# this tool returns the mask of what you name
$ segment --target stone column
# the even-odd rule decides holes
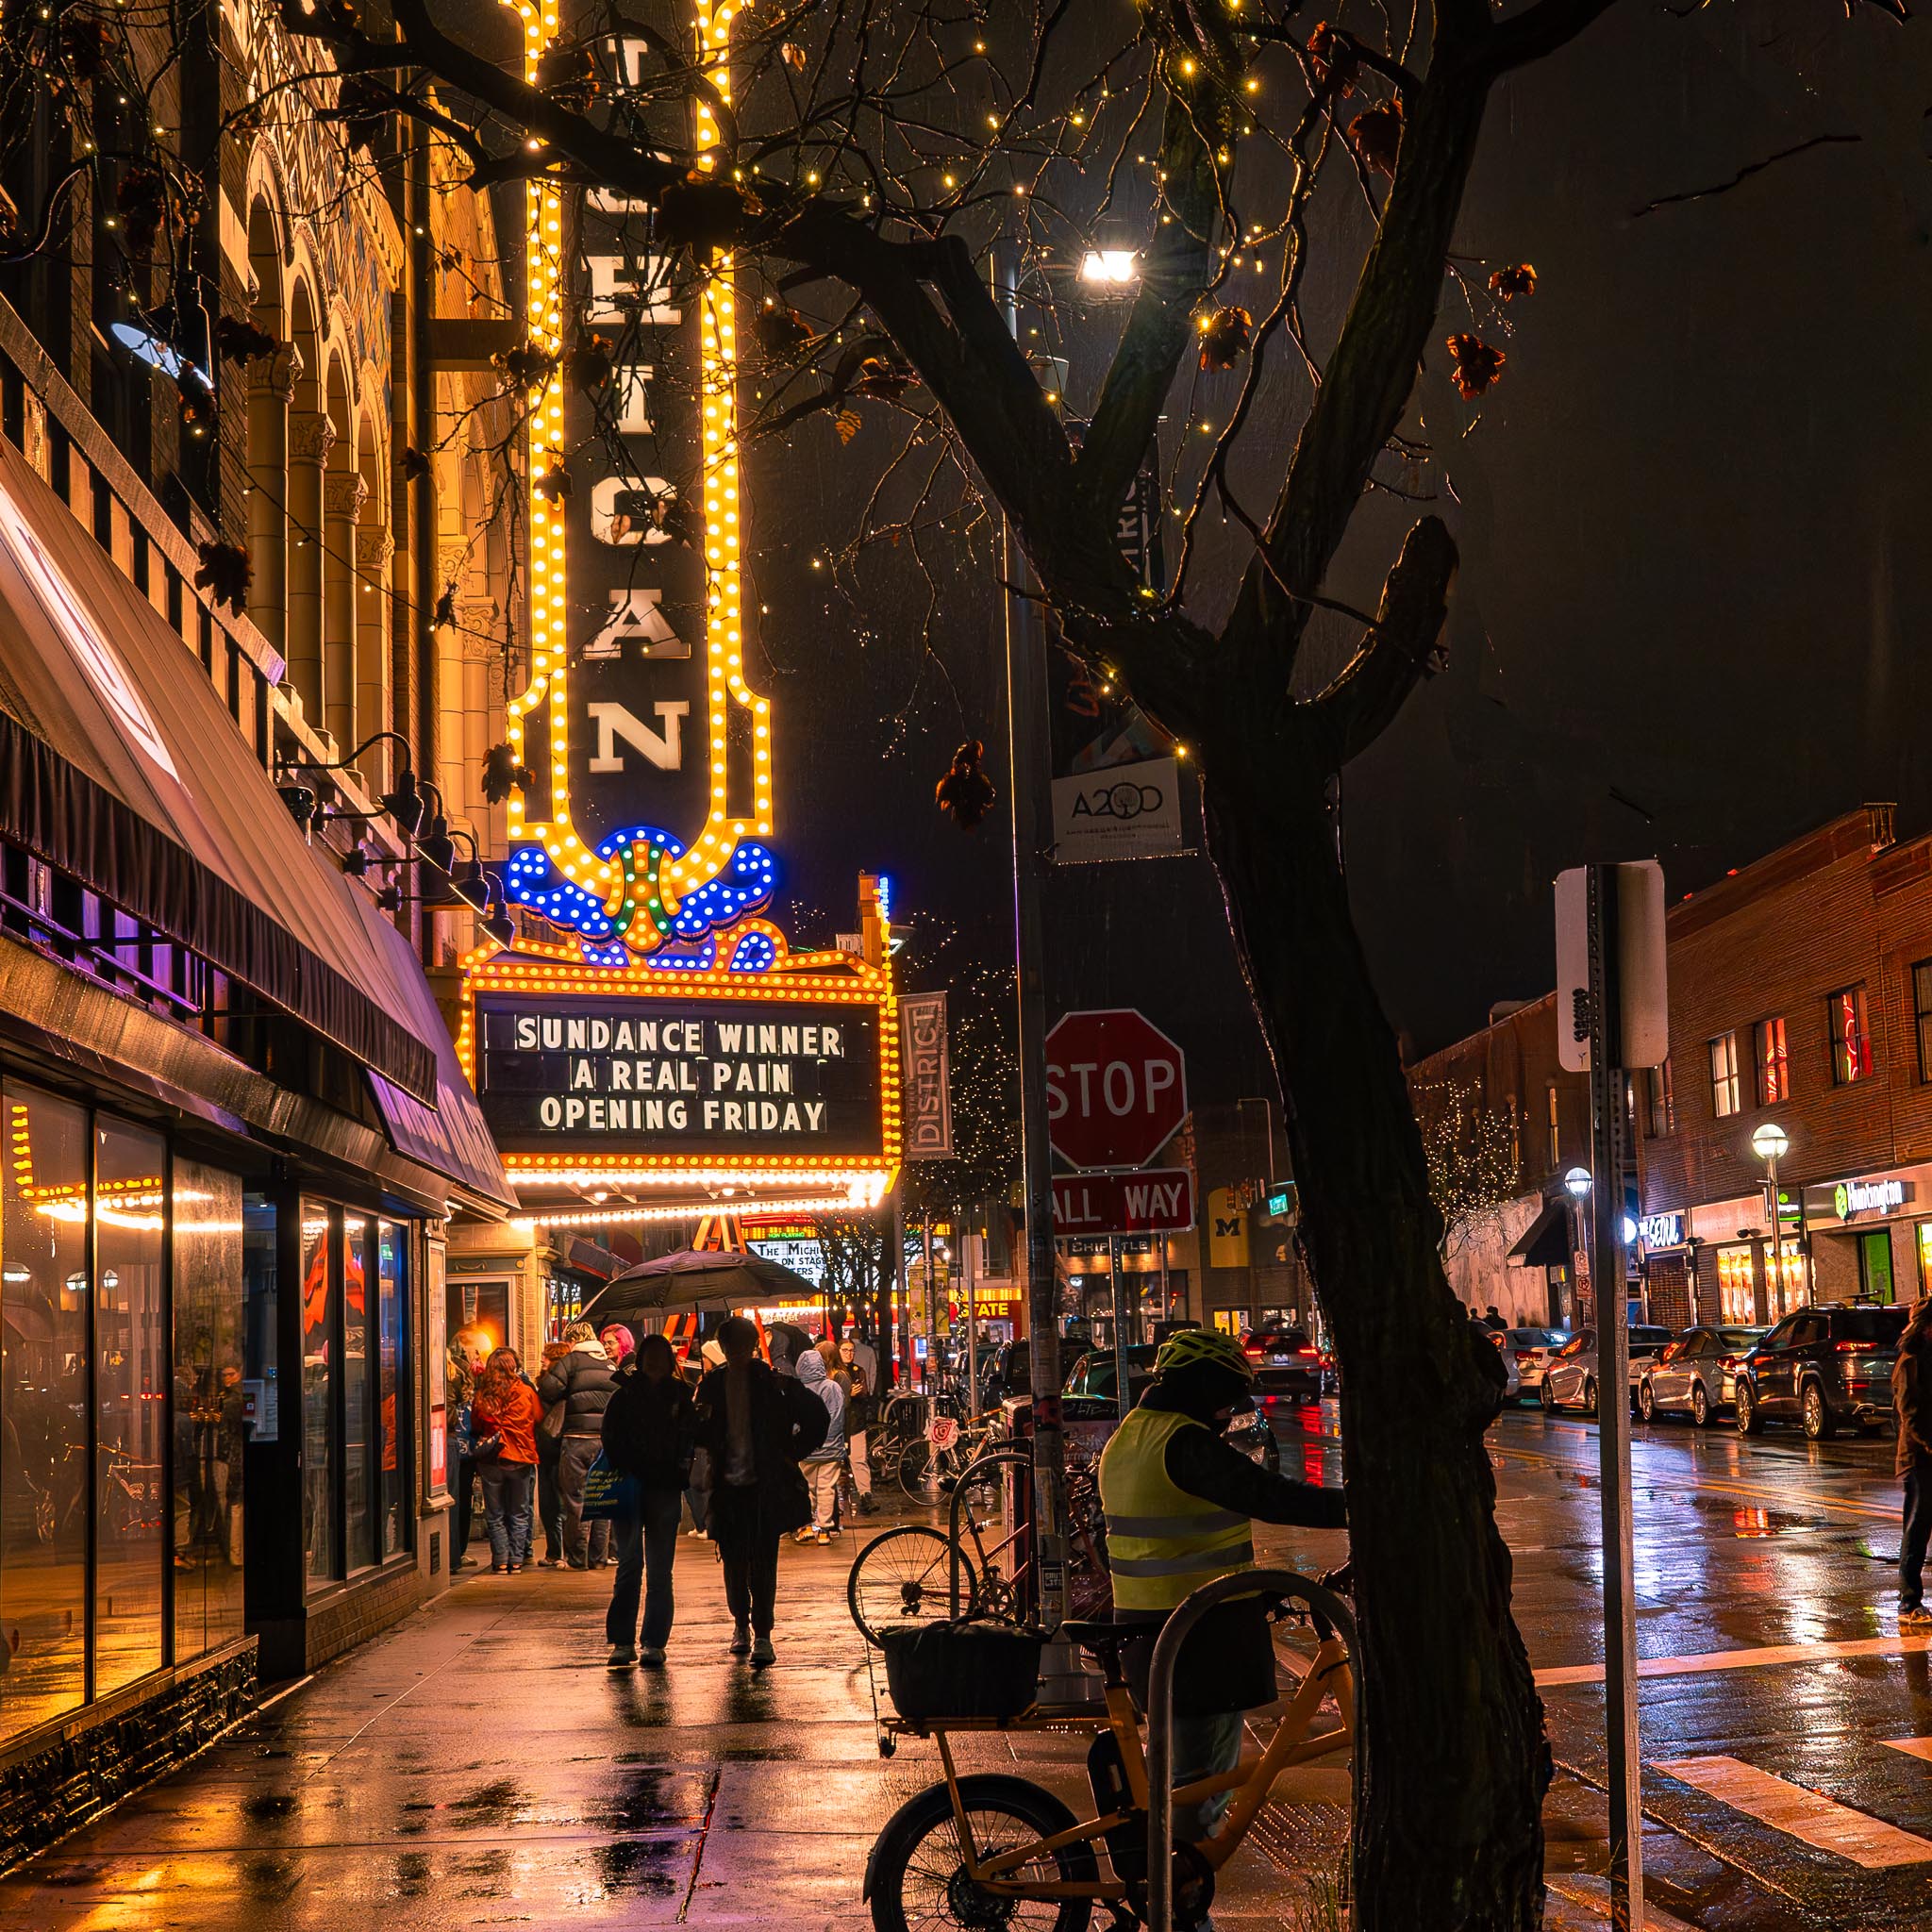
[[[287,614],[287,631],[284,648],[289,678],[300,698],[308,723],[317,731],[327,729],[324,676],[323,546],[325,538],[324,478],[336,433],[326,415],[317,411],[292,410],[289,416]]]
[[[336,738],[339,757],[348,754],[368,734],[358,729],[358,580],[357,567],[358,523],[369,487],[353,471],[329,471],[325,481],[325,540],[323,564],[323,689],[326,729]]]
[[[356,698],[360,739],[379,730],[398,728],[391,703],[391,604],[389,575],[393,547],[392,534],[385,526],[364,524],[356,532],[357,588],[355,597],[357,622]],[[389,789],[395,772],[395,746],[386,740],[373,746],[360,762],[375,791]]]
[[[285,345],[249,364],[248,421],[248,545],[253,573],[249,599],[249,616],[276,649],[286,651],[286,554],[289,538],[288,501],[289,415],[302,359],[292,346]]]

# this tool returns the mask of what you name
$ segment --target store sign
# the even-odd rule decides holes
[[[950,1158],[953,1152],[950,1103],[948,1032],[945,992],[902,996],[898,1002],[902,1066],[905,1079],[904,1158],[908,1159],[937,1159]]]
[[[1639,1237],[1642,1244],[1649,1249],[1672,1248],[1683,1245],[1685,1237],[1685,1213],[1677,1210],[1641,1217],[1638,1223]]]
[[[1896,1179],[1851,1180],[1837,1183],[1832,1191],[1832,1210],[1842,1221],[1859,1213],[1889,1213],[1902,1207],[1912,1195],[1911,1184]]]
[[[1246,1268],[1250,1262],[1248,1213],[1236,1190],[1224,1188],[1211,1191],[1207,1199],[1209,1241],[1209,1265],[1214,1268]]]
[[[691,1001],[483,994],[477,1000],[477,1090],[485,1119],[505,1153],[648,1153],[727,1158],[754,1151],[766,1156],[877,1158],[882,1147],[881,1048],[877,1008],[762,999]]]

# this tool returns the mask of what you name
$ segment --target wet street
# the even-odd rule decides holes
[[[708,1545],[686,1539],[678,1554],[679,1621],[666,1674],[606,1673],[600,1622],[608,1574],[471,1577],[397,1628],[277,1699],[190,1766],[0,1882],[5,1932],[308,1932],[308,1928],[772,1924],[851,1928],[869,1923],[859,1894],[866,1852],[882,1820],[937,1774],[931,1746],[910,1740],[888,1762],[875,1750],[873,1678],[843,1600],[854,1543],[783,1553],[778,1666],[758,1676],[729,1659],[715,1561]],[[1649,1896],[1656,1924],[1856,1932],[1932,1924],[1932,1644],[1897,1637],[1892,1607],[1896,1518],[1889,1446],[1660,1424],[1636,1432],[1636,1516]],[[1503,1417],[1491,1434],[1504,1530],[1516,1555],[1516,1607],[1546,1701],[1558,1774],[1547,1809],[1552,1925],[1600,1924],[1603,1770],[1594,1427],[1525,1410]],[[1308,1873],[1333,1864],[1341,1814],[1324,1807],[1275,1807],[1230,1868],[1216,1917],[1224,1925],[1293,1925]],[[970,1740],[960,1754],[974,1768],[1017,1770],[1078,1802],[1083,1740],[1038,1736]],[[1333,1406],[1280,1417],[1286,1470],[1338,1480]],[[1324,1569],[1343,1553],[1339,1533],[1264,1531],[1262,1557]]]

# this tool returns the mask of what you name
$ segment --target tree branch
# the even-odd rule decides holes
[[[1432,673],[1434,649],[1446,615],[1447,600],[1457,564],[1457,548],[1445,525],[1437,517],[1425,517],[1413,525],[1386,581],[1376,617],[1351,660],[1311,705],[1318,739],[1336,771],[1365,749],[1396,716],[1415,685]]]

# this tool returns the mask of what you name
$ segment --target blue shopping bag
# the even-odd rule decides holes
[[[639,1513],[641,1503],[636,1478],[614,1469],[601,1450],[586,1473],[581,1514],[584,1521],[626,1519]]]

